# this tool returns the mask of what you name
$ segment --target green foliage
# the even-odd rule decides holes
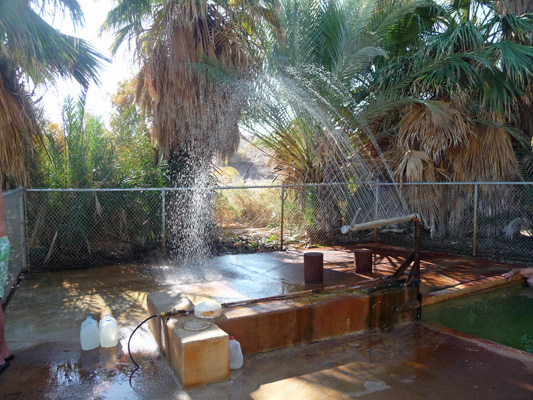
[[[41,162],[40,186],[48,188],[105,188],[158,187],[166,185],[165,174],[167,166],[158,163],[150,139],[150,129],[144,117],[138,111],[122,85],[114,99],[115,112],[111,122],[113,133],[107,130],[102,120],[85,112],[85,96],[81,97],[77,102],[70,98],[65,101],[63,108],[62,125],[50,124],[44,131],[43,145],[37,149]],[[47,256],[42,262],[49,263],[72,264],[110,254],[125,258],[131,257],[140,248],[145,250],[161,244],[161,193],[156,191],[137,192],[133,191],[111,191],[107,192],[53,192],[43,197],[40,206],[28,211],[28,219],[39,245],[47,248]]]
[[[62,127],[51,123],[44,131],[43,147],[39,148],[41,162],[41,180],[37,182],[38,186],[50,188],[118,188],[141,187],[161,187],[167,184],[165,176],[166,165],[158,162],[156,153],[150,139],[150,132],[144,117],[138,113],[134,102],[126,101],[120,104],[115,101],[115,112],[111,120],[112,133],[107,130],[102,120],[85,112],[85,99],[83,95],[77,102],[70,98],[65,101],[62,113]]]
[[[117,158],[112,138],[107,132],[103,123],[100,119],[90,115],[85,116],[85,99],[83,95],[76,103],[71,97],[65,101],[62,112],[63,124],[61,129],[54,123],[44,129],[43,148],[39,149],[42,153],[41,158],[42,162],[41,166],[43,179],[39,186],[51,188],[84,188],[107,187],[113,180]]]
[[[84,40],[63,34],[43,20],[39,13],[54,13],[58,9],[63,12],[69,11],[74,25],[83,22],[83,15],[78,1],[73,0],[69,1],[50,2],[46,0],[34,1],[21,0],[1,1],[0,4],[0,53],[0,67],[7,65],[21,79],[30,80],[35,84],[53,82],[58,78],[75,78],[82,86],[87,87],[91,81],[98,82],[98,73],[102,66],[102,61],[109,60],[96,51],[89,43]],[[34,7],[40,9],[35,12]]]
[[[381,147],[402,155],[407,149],[402,143],[408,143],[417,151],[426,151],[424,138],[437,137],[447,131],[428,124],[423,127],[422,139],[397,140],[401,121],[406,122],[412,107],[419,103],[431,111],[427,122],[456,117],[456,113],[440,111],[454,109],[461,114],[463,132],[443,150],[458,154],[457,149],[465,149],[461,156],[468,157],[473,121],[484,120],[497,125],[503,137],[516,120],[515,110],[520,102],[528,102],[533,65],[531,42],[533,35],[532,14],[517,15],[500,13],[498,2],[470,0],[439,2],[428,0],[333,1],[311,0],[298,1],[286,0],[281,3],[280,19],[285,40],[276,47],[269,69],[279,82],[260,86],[266,106],[250,108],[248,116],[252,133],[257,123],[264,128],[256,135],[272,157],[283,183],[321,182],[331,180],[330,166],[340,164],[330,138],[335,127],[339,127],[352,136],[352,143],[341,150],[347,158],[353,152],[375,158],[374,143],[365,142],[360,133],[369,127],[379,139]],[[501,171],[511,171],[517,158],[511,157],[500,161],[508,166]],[[473,165],[472,179],[478,179],[483,165]],[[434,158],[429,162],[440,168],[441,158]],[[512,177],[500,175],[493,178],[505,180]],[[413,126],[420,121],[410,118]],[[346,176],[347,181],[358,177]]]
[[[150,118],[139,111],[134,98],[134,81],[130,80],[120,84],[112,100],[114,110],[110,123],[114,137],[118,159],[116,167],[116,187],[164,187],[170,184],[167,177],[167,163],[159,157],[154,145],[151,140],[151,131]]]

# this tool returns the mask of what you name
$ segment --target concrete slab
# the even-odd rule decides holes
[[[304,285],[301,252],[280,253],[221,257],[208,269],[189,269],[164,263],[149,265],[126,265],[26,274],[5,309],[7,341],[16,358],[0,378],[0,399],[230,399],[293,398],[297,399],[366,398],[499,399],[503,398],[528,399],[533,397],[533,363],[530,354],[516,352],[429,326],[421,322],[364,335],[356,335],[247,356],[242,369],[233,371],[229,380],[194,389],[184,389],[160,351],[146,324],[131,339],[131,352],[142,368],[136,371],[127,354],[128,340],[133,329],[146,317],[146,294],[189,287],[190,293],[200,298],[206,295],[203,289],[208,288],[226,302],[301,290]],[[422,252],[422,290],[431,293],[461,285],[474,286],[481,281],[507,282],[498,276],[511,266],[474,259]],[[347,249],[325,249],[325,284],[357,281],[389,273],[409,250],[377,246],[373,272],[369,276],[353,274],[353,254]],[[82,352],[79,345],[79,326],[87,314],[99,318],[110,310],[119,325],[119,348]]]

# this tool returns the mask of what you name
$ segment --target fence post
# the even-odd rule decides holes
[[[376,179],[375,186],[375,202],[374,217],[374,221],[377,221],[378,219],[379,198],[379,179]],[[378,231],[376,226],[373,231],[373,242],[376,243],[377,241],[377,237]]]
[[[165,195],[165,191],[163,188],[162,193],[162,237],[163,255],[166,255],[166,227],[165,208],[166,210],[165,203],[165,199],[166,199]]]
[[[28,260],[26,234],[26,223],[25,200],[25,192],[23,187],[19,186],[20,191],[18,203],[19,203],[19,209],[21,232],[21,246],[23,254],[22,253],[23,267],[22,265],[23,270],[26,270],[28,264]]]
[[[477,237],[477,218],[478,198],[478,185],[476,182],[474,185],[474,203],[473,228],[473,251],[472,255],[474,256],[476,255]]]
[[[283,239],[284,231],[283,233],[284,227],[284,203],[285,197],[284,186],[282,186],[281,189],[281,223],[280,242],[280,251],[284,250],[283,249]]]

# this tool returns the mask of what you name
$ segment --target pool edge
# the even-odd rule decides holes
[[[476,293],[495,288],[526,281],[523,277],[515,274],[509,281],[505,278],[501,276],[484,277],[454,286],[432,292],[424,293],[422,295],[422,306],[428,306],[471,294]]]

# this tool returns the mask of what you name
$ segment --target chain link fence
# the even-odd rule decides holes
[[[24,193],[23,189],[18,189],[3,193],[5,204],[5,220],[7,232],[10,243],[10,257],[8,267],[8,275],[2,304],[8,297],[10,292],[16,283],[19,275],[26,267],[26,249],[24,223]]]
[[[422,249],[483,257],[500,261],[533,264],[533,183],[488,183],[394,184],[374,182],[366,184],[333,184],[289,186],[224,187],[209,189],[164,189],[50,190],[29,189],[10,194],[10,215],[19,215],[8,221],[11,236],[20,238],[19,250],[12,253],[24,261],[26,250],[30,269],[49,269],[73,266],[106,264],[119,262],[151,260],[164,255],[173,255],[177,248],[187,252],[195,245],[183,237],[188,234],[200,242],[209,242],[209,252],[216,255],[355,244],[377,240],[386,244],[412,247],[414,242],[413,224],[403,224],[341,235],[340,226],[386,217],[393,191],[400,191],[410,212],[416,212],[422,216]],[[22,192],[25,197],[26,214],[25,235],[21,233],[21,206]],[[333,186],[342,187],[343,195],[335,197],[332,193]],[[363,201],[354,195],[362,189],[367,194]],[[195,221],[184,225],[183,221]]]
[[[36,190],[26,190],[27,244],[30,268],[35,269],[83,265],[97,265],[130,260],[142,261],[144,256],[155,250],[160,250],[163,232],[162,191],[156,190],[82,190]]]
[[[422,249],[464,255],[471,255],[502,262],[525,264],[533,264],[533,182],[517,183],[423,183],[402,185],[402,191],[412,211],[421,215],[423,223],[421,243]],[[379,242],[404,246],[412,242],[413,233],[407,226],[394,229],[386,227],[380,231]]]

